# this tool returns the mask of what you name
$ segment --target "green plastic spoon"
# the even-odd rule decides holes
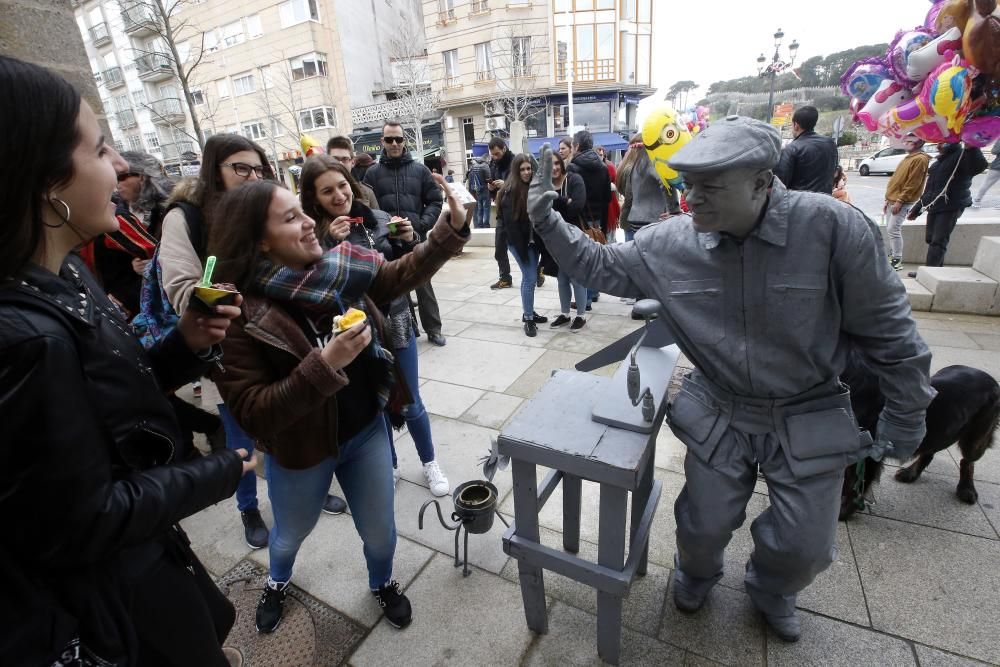
[[[201,287],[211,287],[211,279],[216,263],[216,256],[210,256],[206,259],[203,276],[199,285]]]

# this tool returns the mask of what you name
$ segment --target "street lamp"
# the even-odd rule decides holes
[[[788,47],[790,60],[786,62],[782,61],[780,55],[781,42],[785,35],[780,28],[774,33],[774,52],[769,65],[763,52],[757,59],[759,78],[770,78],[769,91],[768,114],[773,114],[775,80],[777,76],[787,69],[792,68],[800,45],[794,39]]]

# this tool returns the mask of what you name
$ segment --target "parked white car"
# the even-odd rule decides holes
[[[906,154],[903,149],[891,148],[885,148],[860,162],[858,170],[861,177],[876,173],[883,173],[887,175],[892,175]],[[932,162],[936,159],[938,152],[937,145],[928,143],[923,146],[923,151],[931,156]]]

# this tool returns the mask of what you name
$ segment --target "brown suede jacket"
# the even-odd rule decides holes
[[[241,427],[257,441],[257,448],[273,456],[278,464],[288,469],[304,469],[316,465],[329,456],[337,457],[339,450],[337,438],[338,408],[336,393],[348,383],[347,374],[328,365],[285,309],[270,299],[246,295],[242,315],[233,322],[223,343],[225,373],[215,372],[213,377],[226,404]],[[387,303],[429,281],[447,260],[460,252],[468,238],[468,231],[455,232],[443,214],[424,242],[402,258],[383,264],[365,294],[376,303]],[[369,303],[366,312],[378,319],[378,310]]]

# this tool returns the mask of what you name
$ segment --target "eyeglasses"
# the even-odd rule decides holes
[[[122,182],[133,176],[140,176],[141,174],[134,172],[124,172],[117,174],[117,181]]]
[[[398,144],[402,144],[405,142],[405,138],[401,136],[383,136],[382,139],[385,143],[389,144],[394,143]]]
[[[342,156],[338,157],[334,156],[330,156],[336,160],[343,164],[348,164],[354,160],[354,156]]]
[[[220,165],[232,167],[233,171],[239,176],[245,178],[249,178],[252,171],[257,174],[258,178],[263,177],[265,167],[262,165],[253,165],[237,162],[227,162]]]

